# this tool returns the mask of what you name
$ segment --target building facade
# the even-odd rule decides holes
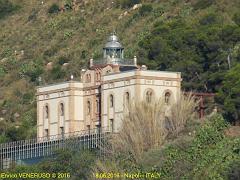
[[[95,60],[91,59],[89,69],[81,71],[81,81],[77,81],[71,80],[66,82],[38,87],[37,90],[37,130],[38,138],[59,135],[65,135],[84,130],[88,130],[96,128],[98,130],[106,130],[116,132],[121,128],[121,125],[124,109],[129,101],[136,99],[150,102],[158,98],[164,98],[167,104],[176,100],[180,96],[181,80],[181,74],[177,72],[155,71],[147,70],[146,66],[138,66],[136,56],[132,60],[124,59],[124,50],[116,35],[112,34],[108,39],[103,49],[103,59],[99,60]]]

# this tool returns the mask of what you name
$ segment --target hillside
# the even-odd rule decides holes
[[[189,90],[218,93],[217,102],[222,105],[222,110],[231,122],[239,119],[239,97],[239,80],[239,69],[240,55],[239,51],[240,31],[240,4],[238,0],[184,0],[141,0],[115,0],[111,1],[105,0],[77,0],[77,8],[73,8],[73,1],[61,1],[53,0],[49,1],[5,0],[0,0],[0,111],[0,142],[35,137],[36,111],[35,89],[40,84],[51,83],[68,79],[72,73],[77,81],[80,77],[81,69],[86,67],[90,58],[100,58],[102,54],[102,48],[107,36],[115,30],[125,48],[125,57],[130,58],[137,54],[140,63],[147,64],[150,69],[181,71],[183,78],[183,89]],[[70,8],[62,12],[57,9],[65,5]],[[135,9],[131,8],[138,3],[142,3],[142,7]],[[38,82],[40,76],[42,81]]]

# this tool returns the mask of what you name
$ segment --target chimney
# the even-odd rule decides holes
[[[91,57],[90,62],[90,67],[94,66],[93,65],[93,59]]]
[[[134,56],[134,66],[137,66],[137,58],[138,57]]]

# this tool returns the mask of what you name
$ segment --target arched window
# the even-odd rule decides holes
[[[168,103],[169,105],[171,96],[170,92],[166,92],[164,96],[164,100],[167,105]]]
[[[98,79],[100,82],[101,78],[101,73],[99,71],[98,75]]]
[[[114,105],[114,98],[112,94],[110,96],[110,107],[113,107]]]
[[[153,92],[150,90],[149,89],[146,93],[146,102],[151,103],[152,101]]]
[[[49,117],[49,108],[47,104],[45,107],[45,118],[48,119]]]
[[[86,82],[91,82],[91,76],[92,75],[88,74],[86,76]]]
[[[130,96],[129,92],[126,92],[125,95],[125,100],[126,104],[128,104],[130,100]]]
[[[111,132],[114,132],[114,119],[110,119],[110,127],[109,127]]]
[[[62,102],[60,105],[60,116],[64,116],[64,104]]]
[[[91,75],[89,73],[89,82],[91,82]]]
[[[99,100],[96,100],[96,113],[99,113],[100,109],[100,105]]]
[[[91,112],[91,104],[89,100],[87,103],[87,110],[88,116]]]

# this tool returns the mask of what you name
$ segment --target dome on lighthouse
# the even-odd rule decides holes
[[[109,48],[118,48],[122,49],[123,48],[120,42],[119,41],[118,37],[114,34],[113,34],[109,36],[107,40],[107,44],[106,42],[104,49],[105,47],[106,49]]]

